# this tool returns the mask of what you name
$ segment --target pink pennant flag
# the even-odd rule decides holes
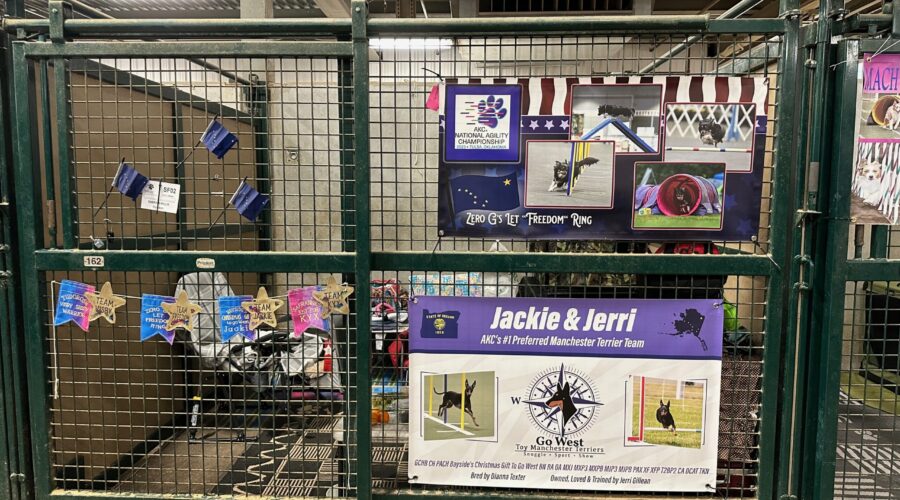
[[[304,331],[311,327],[328,330],[327,320],[322,318],[321,304],[315,299],[313,294],[319,289],[315,286],[309,286],[290,290],[288,295],[290,311],[293,323],[293,329],[294,337],[300,337]]]
[[[430,110],[435,111],[439,111],[440,105],[440,84],[435,84],[431,89],[430,93],[427,99],[425,107]]]

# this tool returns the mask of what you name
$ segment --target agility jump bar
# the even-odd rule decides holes
[[[609,125],[613,125],[617,129],[646,153],[655,153],[656,151],[642,139],[631,129],[620,120],[616,118],[608,118],[583,135],[582,134],[581,140],[589,140],[600,131]]]
[[[743,153],[751,153],[752,149],[748,148],[744,149],[740,148],[714,148],[692,147],[666,147],[665,150],[668,151],[683,151],[706,152],[720,152]]]

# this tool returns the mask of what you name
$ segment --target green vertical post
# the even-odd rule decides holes
[[[810,339],[810,370],[808,382],[808,403],[803,419],[811,424],[803,432],[804,450],[799,498],[829,498],[833,496],[837,438],[837,415],[841,365],[850,208],[850,180],[853,169],[854,129],[856,118],[856,101],[859,41],[842,41],[838,47],[839,59],[835,67],[835,91],[832,140],[828,168],[822,170],[823,185],[828,187],[827,195],[821,197],[824,208],[829,210],[829,223],[820,231],[821,249],[825,254],[823,270],[816,274],[814,303],[821,308],[820,321]]]
[[[60,195],[61,222],[63,233],[63,248],[77,248],[77,222],[76,195],[72,180],[73,173],[70,158],[70,133],[71,128],[70,115],[69,84],[66,60],[61,57],[54,57],[52,61],[54,69],[54,90],[56,102],[56,128],[58,169],[61,197]],[[66,42],[63,36],[63,23],[65,19],[71,19],[73,15],[70,4],[63,2],[53,0],[49,2],[50,39],[54,45],[61,46]],[[49,221],[55,222],[54,218]]]
[[[0,285],[0,368],[3,380],[11,380],[11,352],[9,338],[14,330],[10,327],[14,320],[10,302],[7,297],[13,293],[12,272],[12,267],[8,257],[11,255],[8,206],[0,207]],[[0,394],[0,499],[14,499],[18,497],[18,487],[11,478],[11,472],[16,470],[17,433],[9,431],[15,428],[13,414],[16,403],[11,384],[3,384]],[[7,202],[7,179],[10,155],[8,147],[11,143],[7,134],[6,120],[8,106],[6,80],[0,78],[0,203]],[[0,33],[0,74],[6,74],[6,33]]]
[[[789,236],[793,230],[793,215],[795,211],[795,189],[799,160],[796,145],[800,143],[797,115],[800,109],[797,98],[799,93],[800,23],[797,0],[782,0],[779,13],[787,19],[780,49],[780,74],[777,82],[779,87],[777,107],[778,115],[773,175],[771,223],[769,253],[778,270],[769,276],[765,328],[763,380],[760,443],[759,498],[773,498],[784,479],[778,475],[783,469],[778,462],[787,458],[779,455],[782,447],[778,444],[789,437],[784,435],[782,413],[793,397],[793,382],[783,374],[790,373],[794,366],[793,359],[784,359],[786,353],[793,356],[793,349],[786,349],[793,341],[796,332],[787,329],[788,308],[791,303],[793,266],[793,241]]]
[[[10,40],[5,32],[0,32],[0,76],[0,110],[0,204],[0,216],[2,239],[8,246],[6,250],[0,252],[0,260],[3,270],[10,272],[6,289],[0,291],[5,298],[6,325],[9,332],[21,332],[22,312],[20,308],[18,252],[16,235],[14,198],[10,185],[13,169],[14,133],[13,121],[13,70]],[[9,433],[6,437],[8,444],[9,473],[26,480],[10,480],[12,499],[33,498],[31,481],[22,474],[30,471],[30,455],[27,425],[25,388],[23,368],[24,359],[18,335],[3,335],[0,339],[0,352],[2,356],[2,378],[5,382],[3,394],[6,400],[4,419]],[[24,15],[24,2],[20,0],[6,0],[7,15]]]
[[[39,67],[41,98],[41,119],[42,143],[42,152],[44,167],[47,224],[51,248],[56,248],[57,234],[55,180],[55,174],[53,164],[53,148],[50,105],[50,92],[48,74],[49,62],[43,58],[39,63]],[[44,42],[45,37],[41,35],[38,40]]]
[[[369,304],[370,298],[371,262],[369,140],[369,71],[367,24],[367,6],[365,0],[352,0],[351,5],[353,57],[353,94],[354,176],[356,263],[356,368],[357,378],[353,387],[351,400],[356,402],[356,414],[350,417],[356,420],[356,457],[351,457],[351,477],[355,465],[355,493],[357,498],[365,500],[371,498],[371,468],[372,464],[371,441],[371,422],[370,353],[371,341]]]
[[[32,444],[32,454],[34,494],[36,498],[48,498],[51,490],[50,452],[49,431],[50,427],[48,373],[48,362],[44,341],[44,324],[46,319],[42,305],[44,296],[41,275],[35,268],[35,250],[42,246],[44,227],[40,199],[36,194],[36,184],[34,180],[40,178],[40,169],[33,150],[32,123],[31,111],[34,107],[34,77],[32,68],[25,56],[24,42],[14,42],[13,47],[14,96],[16,141],[14,181],[15,185],[21,278],[19,282],[24,316],[22,334],[25,342],[24,351],[26,362],[30,437]]]
[[[791,458],[782,461],[780,477],[788,479],[779,486],[778,496],[797,496],[802,484],[803,462],[806,453],[805,435],[812,423],[803,416],[807,403],[809,370],[817,364],[811,353],[810,344],[819,337],[819,312],[816,306],[817,285],[816,266],[823,266],[826,249],[822,246],[819,234],[824,222],[816,213],[821,210],[819,193],[822,180],[820,173],[827,165],[830,155],[822,149],[831,130],[830,116],[826,112],[830,107],[833,92],[832,73],[829,69],[832,62],[831,22],[820,22],[807,28],[813,31],[809,47],[814,57],[806,62],[807,85],[804,85],[805,95],[800,101],[806,121],[798,128],[808,131],[804,151],[805,182],[799,183],[795,196],[810,214],[800,220],[803,237],[798,248],[795,282],[804,284],[799,289],[797,308],[791,308],[791,321],[796,323],[797,336],[792,349],[795,363],[793,372],[785,370],[786,376],[793,376],[794,394],[792,406],[786,407],[782,419],[785,436],[781,443],[782,447],[781,456]],[[830,6],[825,1],[819,8],[820,20],[828,20]]]

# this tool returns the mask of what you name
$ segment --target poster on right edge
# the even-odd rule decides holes
[[[851,221],[858,224],[894,225],[900,223],[900,54],[864,54],[859,81],[859,95],[856,126],[857,134],[855,165],[852,183],[851,210]]]

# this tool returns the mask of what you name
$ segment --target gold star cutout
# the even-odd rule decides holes
[[[315,300],[322,305],[322,318],[326,318],[334,313],[346,314],[350,313],[349,305],[347,299],[353,292],[354,288],[346,285],[342,285],[337,283],[334,277],[330,276],[326,281],[326,288],[321,291],[317,291],[313,293]]]
[[[504,186],[509,186],[511,184],[511,180],[509,179],[505,179],[504,182]]]
[[[203,309],[198,305],[190,302],[186,291],[182,290],[177,297],[175,303],[162,303],[161,307],[169,316],[164,328],[167,331],[172,331],[178,328],[182,328],[190,332],[194,328],[193,317]]]
[[[115,324],[116,320],[116,309],[126,304],[125,298],[113,294],[112,288],[110,282],[105,282],[101,289],[100,293],[92,292],[85,293],[85,296],[89,303],[93,306],[89,318],[91,322],[101,317],[111,324]]]
[[[260,325],[265,324],[275,328],[277,327],[277,319],[274,312],[284,305],[283,300],[269,298],[268,294],[264,287],[259,287],[256,299],[241,303],[242,309],[250,314],[249,325],[249,330],[256,330]]]

